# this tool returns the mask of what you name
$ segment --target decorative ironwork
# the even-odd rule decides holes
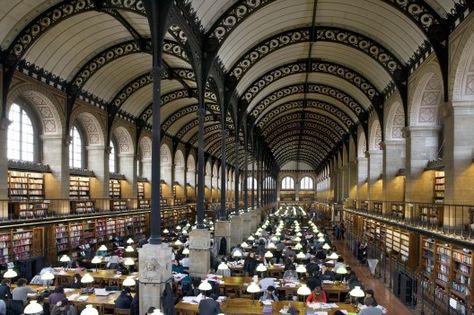
[[[276,147],[283,143],[288,139],[298,139],[302,133],[298,133],[298,129],[293,129],[292,131],[281,133],[270,142],[268,142],[268,146],[271,148]],[[322,143],[322,145],[328,149],[332,148],[334,146],[334,142],[326,136],[323,134],[308,130],[304,129],[304,134],[305,134],[311,138],[315,139]]]
[[[319,157],[323,157],[318,153],[321,152],[327,153],[331,151],[330,150],[329,148],[323,145],[314,139],[310,139],[309,141],[301,139],[300,139],[299,135],[294,137],[288,138],[283,142],[279,145],[276,147],[271,148],[272,153],[275,155],[279,152],[283,150],[285,150],[289,147],[294,147],[298,148],[299,143],[303,144],[307,144],[317,150],[314,150],[314,154]]]
[[[293,132],[296,134],[301,134],[301,126],[300,122],[293,122],[288,124],[281,126],[280,130],[274,132],[270,134],[265,138],[267,143],[272,144],[274,141],[274,139],[281,135],[290,134]],[[334,132],[335,131],[323,125],[315,124],[309,122],[305,123],[305,127],[303,133],[313,134],[318,135],[322,137],[326,137],[326,135],[332,135],[334,139],[340,139],[340,136]],[[332,140],[327,142],[332,144]]]
[[[333,75],[345,80],[360,90],[371,100],[378,98],[380,94],[372,83],[367,79],[355,71],[344,66],[330,62],[316,60],[312,60],[310,72],[324,73]],[[300,61],[284,65],[269,71],[251,84],[243,94],[243,99],[249,103],[260,92],[275,81],[294,74],[307,72],[306,61]]]
[[[186,45],[187,41],[187,37],[184,31],[182,30],[181,29],[179,25],[174,24],[169,27],[168,32],[182,45]]]
[[[167,130],[176,122],[180,119],[187,115],[195,113],[197,113],[199,105],[195,104],[193,105],[189,105],[175,112],[170,115],[166,119],[162,124],[162,129]],[[215,114],[219,114],[220,113],[220,109],[219,105],[216,104],[206,103],[206,108],[215,113]]]
[[[153,82],[153,77],[151,72],[142,75],[136,78],[130,82],[116,94],[111,103],[113,105],[119,108],[124,104],[128,97],[143,87]]]
[[[179,58],[189,63],[189,59],[185,51],[181,45],[175,42],[167,40],[164,40],[163,47],[162,45],[163,50],[163,53],[169,54]]]
[[[239,24],[253,13],[253,12],[258,10],[264,6],[276,0],[245,0],[234,5],[222,15],[220,19],[213,25],[208,33],[208,37],[215,38],[221,44],[225,39]]]
[[[343,103],[357,116],[366,111],[354,98],[337,88],[328,85],[308,83],[308,93],[320,94],[329,96]],[[250,116],[258,118],[261,113],[275,102],[284,97],[297,94],[301,94],[305,92],[304,84],[293,85],[287,86],[273,92],[264,98],[255,106],[254,106],[250,112]]]
[[[180,139],[184,139],[184,136],[191,130],[198,127],[198,119],[194,120],[184,126],[177,132],[175,136]],[[206,123],[211,123],[209,122],[215,123],[219,123],[221,122],[216,122],[215,115],[206,115],[204,121]]]
[[[305,110],[310,111],[316,109],[318,109],[332,114],[340,120],[341,124],[351,127],[355,123],[346,113],[335,106],[326,102],[315,100],[306,100],[306,105]],[[263,115],[261,119],[257,120],[257,126],[261,128],[270,122],[278,117],[296,109],[303,109],[305,104],[304,100],[299,100],[297,101],[292,101],[282,104],[268,112]]]
[[[403,71],[405,67],[402,62],[395,57],[391,52],[376,42],[365,36],[355,32],[338,28],[330,27],[317,27],[315,41],[320,42],[333,42],[343,44],[358,50],[369,56],[383,67],[392,76],[398,71]],[[238,60],[229,72],[231,76],[239,79],[260,60],[277,50],[294,44],[307,42],[311,41],[311,32],[309,27],[292,30],[280,33],[264,40],[250,49],[247,53]]]
[[[292,113],[281,117],[273,121],[268,125],[262,128],[262,135],[265,137],[279,128],[284,124],[289,122],[298,121],[298,123],[301,119],[301,113]],[[342,137],[346,132],[338,123],[331,119],[325,116],[317,114],[307,113],[305,118],[308,120],[305,124],[305,126],[307,122],[313,121],[322,123],[335,131]]]

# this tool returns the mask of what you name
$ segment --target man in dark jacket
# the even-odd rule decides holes
[[[0,286],[0,299],[1,299],[5,301],[9,300],[11,297],[11,289],[10,291],[11,280],[9,279],[3,279]]]
[[[220,307],[218,302],[217,302],[213,299],[209,297],[211,291],[206,291],[205,294],[206,294],[206,298],[202,299],[199,304],[199,315],[216,315],[220,313],[221,313]]]
[[[115,301],[115,308],[122,309],[130,309],[130,306],[132,302],[133,298],[132,298],[130,289],[127,287],[121,291],[121,293]]]

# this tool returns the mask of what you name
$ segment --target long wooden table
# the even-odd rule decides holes
[[[230,292],[233,296],[238,297],[245,293],[246,285],[253,281],[251,277],[230,276],[232,277],[222,277],[223,282],[219,285],[223,290],[227,297]],[[346,284],[340,283],[336,283],[330,284],[322,284],[322,288],[326,291],[328,298],[328,302],[341,302],[344,300],[345,296],[350,290]],[[276,290],[282,292],[286,295],[290,294],[297,295],[297,289],[299,288],[299,284],[293,287],[282,285],[280,280],[280,286],[276,286]]]
[[[93,277],[95,282],[107,286],[121,286],[122,283],[128,275],[117,274],[115,270],[109,269],[99,269],[96,271],[88,272]],[[62,270],[55,274],[57,284],[67,287],[67,285],[72,283],[72,279],[75,274],[78,273],[82,276],[87,273],[86,271],[82,271],[78,272],[75,270]],[[131,273],[130,276],[137,276],[137,273]]]
[[[255,300],[239,298],[228,299],[221,304],[221,311],[227,315],[257,315],[263,314],[263,307],[261,303]],[[277,314],[281,315],[280,310],[289,305],[294,306],[299,312],[299,314],[305,314],[306,310],[311,310],[304,302],[286,301],[281,301],[272,303],[272,314],[276,315]],[[176,304],[176,310],[178,314],[187,315],[194,315],[198,314],[198,304],[191,304],[180,302]],[[349,312],[355,312],[357,311],[351,304],[337,303],[340,308],[325,309],[319,311],[327,311],[329,315],[333,315],[336,310],[345,310]]]

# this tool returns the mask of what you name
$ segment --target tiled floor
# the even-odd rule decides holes
[[[358,262],[347,247],[344,241],[334,241],[334,243],[337,248],[339,254],[343,256],[346,263],[350,265],[366,288],[370,288],[374,290],[377,302],[387,308],[387,315],[412,315],[413,313],[397,298],[393,294],[384,284],[382,280],[371,278],[368,267],[358,265]]]

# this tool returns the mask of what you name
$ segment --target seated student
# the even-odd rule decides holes
[[[112,256],[111,256],[106,266],[107,269],[115,269],[119,268],[120,259],[119,256],[115,255],[114,255]]]
[[[182,273],[184,272],[184,268],[183,267],[178,260],[174,260],[172,266],[172,272],[178,273]]]
[[[50,305],[54,305],[58,302],[62,301],[62,300],[66,299],[65,293],[64,292],[64,288],[61,286],[59,286],[54,289],[53,293],[50,294],[48,298]]]
[[[78,273],[76,273],[73,275],[72,282],[68,287],[72,288],[79,289],[83,288],[84,285],[81,282],[81,278],[82,278],[80,274]]]
[[[270,286],[276,287],[275,278],[269,277],[265,277],[259,281],[259,284],[263,291],[264,290],[265,290]]]
[[[334,281],[335,277],[335,273],[331,270],[327,269],[323,274],[321,277],[322,282],[323,281],[325,280],[330,281]]]
[[[186,288],[183,285],[183,295],[186,296],[198,296],[200,292],[200,291],[198,288],[201,282],[201,279],[199,278],[194,278],[192,281]]]
[[[27,282],[27,280],[23,278],[19,278],[17,282],[17,286],[12,292],[12,300],[15,301],[21,301],[23,305],[26,305],[27,301],[28,294],[36,294],[36,291],[31,288],[26,286]]]
[[[316,287],[320,287],[322,283],[319,273],[312,273],[310,277],[307,279],[306,283],[307,285],[310,289],[312,292]]]
[[[132,299],[130,288],[126,287],[125,287],[115,301],[115,308],[122,309],[130,309],[130,308],[133,298]]]
[[[327,297],[325,291],[319,286],[317,287],[315,287],[313,291],[311,293],[306,300],[306,303],[327,303]]]
[[[265,291],[264,289],[264,292],[261,298],[260,297],[260,301],[272,300],[273,301],[279,301],[279,299],[276,293],[276,291],[275,287],[270,285],[270,287],[269,285]]]
[[[9,279],[3,279],[0,286],[0,299],[6,301],[10,299],[11,297],[11,290],[10,288],[11,284],[11,280]]]
[[[6,315],[6,304],[4,300],[0,299],[0,315]]]
[[[198,309],[199,309],[198,315],[216,315],[220,313],[221,313],[220,307],[218,302],[213,299],[209,297],[211,293],[211,291],[205,291],[205,297],[200,301]]]
[[[377,308],[379,307],[374,306],[374,299],[371,297],[369,297],[365,299],[364,303],[366,307],[361,310],[358,314],[361,315],[382,315],[384,314],[382,310],[383,309]]]
[[[51,315],[77,315],[77,310],[75,306],[69,303],[68,299],[64,299],[53,306],[51,311]]]

